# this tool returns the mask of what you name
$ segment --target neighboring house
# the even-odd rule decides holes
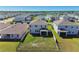
[[[16,24],[17,23],[21,22],[25,22],[25,19],[28,15],[23,14],[23,15],[16,16],[15,19]]]
[[[5,40],[5,39],[8,40],[19,40],[23,39],[26,33],[27,28],[28,30],[28,25],[26,23],[20,24],[22,23],[18,23],[16,24],[11,24],[7,25],[9,24],[4,24],[0,25],[0,39]],[[2,29],[2,27],[3,27],[3,28]]]
[[[0,21],[0,23],[13,23],[14,19],[14,17],[10,17],[12,18],[7,18]]]
[[[79,17],[76,15],[72,14],[68,14],[66,15],[61,15],[60,14],[59,19],[69,20],[70,21],[75,21],[79,19]]]
[[[53,26],[56,32],[61,36],[79,36],[79,22],[74,22],[62,19],[60,20],[54,21]]]
[[[3,20],[5,17],[5,15],[1,15],[0,13],[0,20]]]
[[[51,20],[52,22],[56,20],[56,17],[51,17]]]
[[[46,21],[50,20],[51,22],[51,16],[50,15],[46,15],[45,18]]]
[[[15,19],[16,23],[18,21],[24,21],[25,20],[25,16],[23,15],[18,15],[20,16],[16,16]]]
[[[32,20],[32,16],[31,16],[28,14],[24,14],[22,15],[16,16],[14,21],[16,22],[14,23],[25,23],[29,24]]]
[[[32,20],[32,16],[29,16],[25,17],[25,21],[28,25]]]
[[[47,25],[48,25],[46,21],[39,19],[37,20],[32,21],[29,25],[30,33],[33,34],[37,35],[48,36],[49,32],[51,32],[47,29]]]
[[[36,17],[42,20],[48,21],[49,19],[52,23],[55,19],[56,18],[51,15],[40,15]]]
[[[37,18],[42,20],[46,20],[45,17],[45,15],[38,15]]]
[[[64,19],[64,20],[68,20],[69,16],[65,15],[59,15],[59,20]]]

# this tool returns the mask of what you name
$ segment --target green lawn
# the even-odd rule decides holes
[[[62,38],[57,34],[53,28],[50,27],[52,26],[48,26],[48,29],[51,30],[57,39],[59,43],[60,47],[61,46],[60,50],[61,48],[61,51],[66,51],[64,52],[69,51],[74,52],[75,51],[79,51],[79,38],[68,38],[70,39],[66,38]]]
[[[58,43],[58,46],[59,48],[61,52],[63,48],[62,39],[56,32],[51,24],[52,23],[47,23],[49,24],[48,27],[49,30],[52,31],[53,35],[55,36]]]
[[[58,42],[61,43],[62,43],[62,39],[60,37],[55,31],[53,28],[54,27],[50,24],[49,26],[48,24],[48,28],[51,32],[52,30],[52,32],[55,36]]]
[[[48,29],[52,31],[53,35],[54,34],[58,41],[60,46],[61,46],[61,51],[68,52],[69,51],[70,52],[74,52],[78,51],[79,53],[79,38],[61,38],[49,24]],[[50,22],[47,23],[52,24]]]
[[[58,51],[58,49],[54,40],[53,41],[53,37],[43,37],[33,36],[30,34],[28,34],[27,37],[26,37],[24,42],[19,46],[18,50],[21,51]]]
[[[64,38],[63,41],[63,50],[61,51],[67,51],[74,52],[78,51],[79,53],[79,38],[69,38],[71,39],[66,38],[68,39]]]
[[[0,52],[15,52],[16,50],[17,45],[18,47],[19,42],[0,42]]]
[[[59,45],[62,47],[60,49],[62,50],[58,50],[58,46],[57,48],[56,43],[53,39],[53,37],[39,37],[37,36],[35,37],[29,34],[28,34],[23,43],[22,42],[18,49],[18,51],[59,51],[70,52],[74,52],[78,51],[79,53],[79,38],[61,38],[55,31],[51,26],[48,26],[48,29],[52,31],[52,32],[56,37],[57,41],[58,39]]]

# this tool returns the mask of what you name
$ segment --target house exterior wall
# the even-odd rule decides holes
[[[6,35],[8,34],[0,34],[0,39],[11,39],[14,40],[12,39],[16,40],[19,39],[20,41],[23,37],[24,39],[24,37],[26,33],[25,31],[24,33],[20,34],[9,34],[9,36]]]
[[[64,30],[68,31],[67,34],[68,35],[78,35],[78,32],[79,26],[71,25],[59,25],[58,28],[58,30],[64,29]]]
[[[36,24],[38,25],[30,25],[30,33],[39,34],[40,34],[40,30],[43,28],[47,28],[47,25],[40,25]]]
[[[19,34],[10,34],[10,38],[13,39],[19,39]]]
[[[21,16],[17,16],[16,18],[15,16],[15,21],[25,21],[25,17]]]
[[[19,39],[20,37],[19,34],[8,34],[8,35],[7,34],[2,34],[0,36],[1,39]],[[10,35],[8,36],[8,35]]]

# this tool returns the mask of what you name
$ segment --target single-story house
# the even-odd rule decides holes
[[[13,23],[14,19],[14,17],[10,17],[12,18],[7,18],[0,21],[0,23]]]
[[[18,23],[16,24],[11,24],[7,25],[9,24],[4,24],[0,25],[0,39],[5,40],[5,39],[8,40],[19,40],[23,39],[24,35],[25,36],[27,28],[28,30],[28,25],[26,23],[20,24],[22,23]],[[3,27],[3,28],[2,29],[2,27]]]

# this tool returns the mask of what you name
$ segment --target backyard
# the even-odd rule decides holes
[[[62,40],[63,46],[63,50],[61,51],[68,52],[68,51],[71,52],[77,52],[78,51],[79,53],[79,38],[65,38]]]
[[[61,51],[68,52],[77,52],[78,51],[79,53],[79,38],[73,37],[75,38],[63,38],[58,35],[53,28],[52,29],[50,25],[49,28],[48,26],[49,30],[51,30],[57,39],[59,43]]]
[[[38,36],[34,36],[29,33],[25,38],[24,42],[20,44],[17,51],[63,51],[66,52],[71,51],[69,52],[75,51],[73,52],[78,51],[79,51],[79,38],[63,38],[58,35],[53,28],[53,26],[52,28],[49,24],[48,29],[52,31],[52,32],[55,36],[57,41],[58,41],[58,45],[57,46],[57,44],[53,38],[54,37],[46,37]],[[58,46],[59,45],[60,46],[60,50],[59,50]]]
[[[0,42],[0,52],[16,52],[16,49],[19,43],[20,42]]]
[[[58,49],[54,40],[53,41],[53,37],[46,37],[34,36],[29,33],[26,37],[24,42],[20,44],[19,48],[18,46],[18,51],[58,51]]]
[[[51,26],[48,26],[48,29],[52,31],[56,38],[59,43],[60,49],[60,50],[65,52],[72,51],[70,52],[75,51],[73,52],[79,51],[79,38],[74,38],[76,37],[72,38],[63,38],[59,36]]]

